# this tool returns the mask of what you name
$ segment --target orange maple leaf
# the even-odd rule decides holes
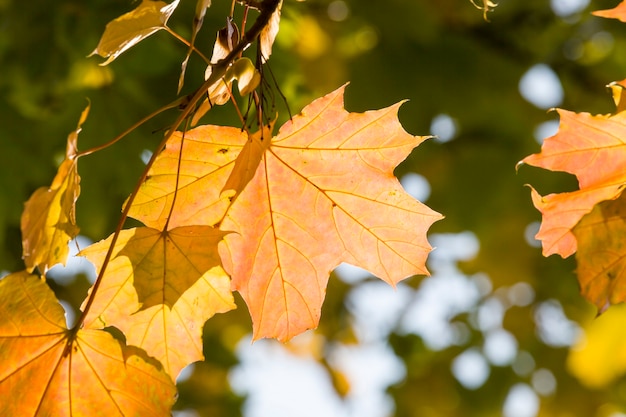
[[[573,232],[578,242],[577,261],[577,273],[583,296],[595,305],[602,312],[611,305],[626,302],[626,248],[623,238],[626,234],[626,195],[622,194],[618,199],[600,203],[575,226]]]
[[[185,133],[174,135],[156,161],[129,214],[151,227],[162,227],[168,220],[171,225],[220,224],[222,230],[235,232],[227,235],[220,250],[225,269],[232,275],[234,289],[241,293],[252,315],[255,338],[270,337],[286,340],[317,325],[330,271],[343,261],[365,268],[392,285],[411,275],[426,274],[425,260],[431,248],[426,238],[426,230],[442,216],[407,195],[392,171],[418,145],[427,138],[409,135],[398,122],[397,113],[400,103],[385,109],[357,114],[343,110],[343,87],[309,105],[272,138],[268,129],[249,135],[232,128],[202,126]],[[178,175],[180,188],[175,190],[172,179]],[[177,207],[170,211],[175,191]]]
[[[36,190],[26,203],[21,219],[23,257],[27,271],[32,272],[36,266],[44,273],[51,267],[59,263],[65,264],[69,251],[68,242],[78,234],[79,230],[76,224],[75,215],[75,204],[80,192],[80,178],[77,171],[77,139],[82,125],[86,119],[89,111],[89,105],[82,113],[78,123],[77,129],[68,136],[65,159],[59,167],[58,171],[50,187],[42,187]]]
[[[592,12],[593,15],[606,18],[613,18],[618,19],[623,22],[626,22],[626,1],[622,1],[622,2],[612,9],[596,11]]]
[[[577,250],[577,242],[572,230],[576,224],[600,202],[617,198],[621,193],[626,181],[626,172],[623,168],[626,164],[626,113],[622,112],[612,115],[603,115],[593,116],[587,113],[576,113],[558,109],[561,120],[557,134],[545,140],[540,153],[528,156],[522,162],[531,165],[555,171],[563,171],[576,175],[580,186],[578,191],[542,196],[531,187],[533,203],[543,216],[541,226],[536,238],[542,240],[544,257],[555,253],[567,258]]]
[[[0,350],[3,360],[0,375],[0,414],[8,416],[78,416],[95,415],[118,416],[168,416],[175,399],[175,387],[168,376],[160,369],[160,365],[136,348],[125,346],[110,334],[102,330],[80,329],[75,335],[66,328],[63,309],[44,281],[24,271],[10,275],[0,280]]]
[[[181,369],[190,363],[204,358],[202,351],[202,325],[214,314],[231,310],[235,307],[230,287],[230,280],[221,267],[216,246],[225,233],[208,226],[179,227],[166,232],[146,227],[121,231],[110,260],[85,319],[85,327],[97,329],[112,325],[124,331],[128,345],[139,346],[162,363],[167,373],[175,379]],[[83,250],[80,254],[90,260],[100,272],[112,239],[110,237]]]

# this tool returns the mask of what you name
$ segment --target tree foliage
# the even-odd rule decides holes
[[[22,415],[83,415],[93,405],[108,415],[167,415],[174,403],[176,378],[190,363],[191,377],[179,381],[177,409],[193,408],[201,415],[232,415],[240,405],[225,381],[236,361],[236,343],[252,328],[252,339],[277,338],[285,343],[309,328],[308,336],[283,345],[292,355],[313,356],[332,381],[338,397],[348,404],[359,383],[333,355],[344,348],[371,344],[359,331],[355,295],[373,282],[347,285],[330,272],[341,263],[357,265],[406,294],[407,288],[419,298],[442,277],[464,272],[477,284],[485,273],[493,290],[463,295],[468,307],[445,318],[456,331],[455,341],[434,348],[427,337],[407,330],[408,305],[384,338],[407,370],[401,382],[389,388],[397,415],[500,415],[514,386],[525,385],[542,397],[539,416],[566,412],[603,417],[624,409],[621,321],[623,296],[623,256],[622,82],[611,83],[615,107],[597,88],[624,75],[626,64],[606,43],[623,44],[622,23],[598,17],[624,20],[624,2],[609,10],[560,18],[543,2],[448,1],[427,3],[327,1],[285,2],[272,0],[225,3],[200,0],[194,4],[160,1],[84,3],[64,0],[56,7],[34,7],[27,12],[0,0],[0,11],[6,12],[6,39],[0,38],[0,63],[6,71],[0,85],[6,99],[0,101],[0,133],[6,165],[0,180],[2,235],[0,269],[18,271],[0,279],[0,351],[9,352],[0,367],[0,398],[18,398],[28,392],[27,402],[0,401],[0,411]],[[529,66],[545,61],[559,74],[565,91],[564,107],[589,110],[582,114],[561,109],[548,114],[522,100],[516,83]],[[431,246],[425,236],[432,224],[435,235],[472,230],[480,240],[480,251],[449,269],[436,257],[426,266]],[[585,329],[588,341],[572,348],[545,335],[544,311],[559,305]],[[95,284],[74,273],[71,283],[61,284],[54,273],[69,259],[79,233],[98,242],[77,249],[97,270]],[[481,388],[470,388],[455,374],[455,364],[467,351],[489,359],[489,377]],[[544,255],[576,256],[576,260],[543,259],[524,239],[536,218],[522,183],[532,183],[531,200],[542,215],[539,233]],[[397,179],[414,172],[422,173],[431,185],[430,208],[410,196]],[[513,336],[518,354],[508,363],[490,358],[488,340],[503,332]],[[522,159],[524,167],[513,168],[522,155],[534,153],[533,128],[559,116],[559,132],[544,141],[541,152]],[[453,124],[450,142],[427,139],[441,115]],[[519,301],[524,283],[532,284],[534,299]],[[584,303],[570,274],[575,267],[583,297],[596,307]],[[78,317],[65,322],[59,300]],[[556,389],[545,389],[546,372],[556,378]],[[434,278],[404,280],[431,271]]]
[[[50,337],[46,350],[55,360],[37,353],[6,358],[8,370],[0,385],[11,396],[33,384],[31,366],[48,377],[39,378],[28,411],[7,403],[5,413],[74,415],[102,409],[97,390],[78,399],[71,386],[90,386],[96,377],[107,392],[121,393],[129,403],[156,403],[158,408],[144,411],[111,396],[108,412],[123,415],[165,415],[172,399],[171,390],[152,391],[154,375],[165,370],[173,382],[183,367],[202,358],[201,325],[212,316],[235,307],[229,287],[240,292],[249,307],[253,320],[255,337],[274,337],[286,341],[306,330],[317,327],[330,271],[344,261],[366,268],[392,284],[415,274],[428,274],[424,263],[430,250],[425,231],[440,216],[408,195],[393,175],[393,169],[424,139],[407,134],[397,120],[397,106],[360,115],[344,112],[342,89],[314,102],[293,118],[272,138],[273,122],[265,116],[267,81],[258,76],[271,53],[282,2],[269,0],[258,3],[245,3],[245,13],[254,8],[260,15],[241,37],[230,17],[224,41],[220,30],[217,42],[226,51],[217,62],[209,62],[205,83],[193,93],[176,101],[183,112],[166,133],[125,205],[117,230],[106,240],[93,244],[80,252],[95,265],[98,276],[82,306],[80,318],[68,332],[59,321],[60,308],[48,290],[44,296],[32,295],[46,285],[30,274],[36,269],[43,280],[51,267],[66,262],[69,241],[78,234],[74,211],[80,183],[76,161],[120,140],[80,153],[77,149],[77,136],[89,110],[84,111],[77,130],[69,136],[67,155],[51,187],[38,190],[27,204],[22,219],[25,271],[3,278],[4,311],[13,326],[0,336],[5,348],[19,353],[18,346],[31,343],[31,337]],[[95,52],[107,58],[103,65],[165,26],[178,3],[145,1],[132,11],[109,23]],[[232,80],[237,78],[241,94],[249,95],[257,117],[253,124],[242,118],[242,129],[207,125],[173,134],[185,118],[199,119],[207,108],[194,108],[205,94],[210,107],[232,97]],[[156,366],[145,371],[145,382],[115,370],[121,363],[133,367],[127,360],[119,360],[119,347],[103,329],[112,325],[123,332],[128,342],[160,361]],[[240,55],[258,37],[257,66],[237,64],[250,61]],[[38,326],[46,323],[46,315],[33,305],[41,303],[43,311],[54,309],[54,333]],[[144,223],[145,227],[121,229],[128,214]],[[100,357],[86,351],[95,344]],[[147,393],[132,391],[137,386],[147,387]],[[114,384],[101,371],[115,376]]]

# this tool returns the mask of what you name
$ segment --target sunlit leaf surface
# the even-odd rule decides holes
[[[425,138],[412,136],[405,132],[397,118],[399,104],[380,110],[363,113],[348,113],[343,108],[343,87],[309,105],[272,139],[270,129],[247,135],[223,127],[205,126],[187,132],[183,144],[178,200],[169,221],[178,226],[185,224],[221,224],[220,228],[228,232],[221,253],[226,270],[232,275],[233,287],[245,298],[253,319],[255,337],[276,337],[284,341],[317,325],[330,271],[342,262],[348,262],[366,269],[392,285],[413,274],[427,274],[425,260],[431,248],[426,239],[426,230],[441,216],[408,195],[393,174],[393,169]],[[176,136],[157,160],[153,172],[139,194],[131,215],[154,228],[166,222],[174,192],[171,179],[178,171],[177,159],[180,151],[180,136]]]
[[[39,278],[23,272],[13,274],[0,280],[0,350],[2,354],[2,366],[0,370],[0,414],[8,416],[91,416],[95,415],[118,416],[167,416],[175,399],[175,387],[158,363],[136,348],[126,346],[103,330],[80,329],[74,336],[66,327],[63,309],[48,286]]]
[[[564,171],[576,175],[579,185],[579,191],[541,196],[533,189],[532,196],[536,208],[542,212],[543,218],[541,227],[536,237],[542,241],[544,255],[558,254],[565,258],[575,252],[577,247],[572,229],[584,215],[590,212],[597,203],[618,197],[626,181],[626,172],[623,168],[626,164],[626,113],[594,116],[587,113],[575,113],[564,110],[558,110],[561,120],[559,130],[557,134],[545,140],[541,153],[528,156],[522,162],[554,171]]]
[[[228,311],[235,307],[230,287],[230,280],[221,268],[216,246],[225,234],[208,226],[178,227],[166,232],[148,228],[131,229],[122,231],[85,322],[88,328],[101,328],[113,325],[124,332],[128,344],[140,347],[152,356],[161,361],[165,369],[174,379],[182,368],[192,362],[203,359],[201,338],[203,323],[216,313]],[[110,238],[82,250],[81,255],[87,257],[100,270],[111,242]]]
[[[162,1],[143,0],[134,10],[119,17],[108,23],[98,45],[91,55],[96,54],[108,59],[100,65],[106,65],[110,63],[121,54],[144,39],[158,31],[165,28],[168,20],[178,5],[179,0],[175,0],[169,4]]]
[[[50,187],[42,187],[35,191],[25,205],[21,220],[23,255],[27,270],[32,272],[36,266],[43,272],[58,263],[65,264],[69,252],[68,242],[78,235],[79,229],[76,224],[75,213],[75,205],[80,193],[80,179],[77,169],[77,139],[82,125],[86,119],[89,112],[89,105],[82,113],[76,130],[67,137],[66,155]]]

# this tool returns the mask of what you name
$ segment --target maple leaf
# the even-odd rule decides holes
[[[577,260],[577,273],[580,284],[582,295],[596,306],[602,312],[606,310],[608,306],[626,301],[626,245],[623,238],[626,234],[626,195],[622,194],[618,199],[600,203],[576,225],[573,231],[578,243]]]
[[[175,135],[156,161],[149,179],[142,187],[129,214],[151,227],[160,227],[168,221],[178,226],[186,224],[217,224],[223,218],[220,229],[234,232],[225,236],[220,252],[225,269],[232,275],[234,289],[240,292],[247,304],[253,319],[254,337],[274,337],[285,340],[317,325],[330,271],[343,261],[365,268],[392,285],[411,275],[426,274],[425,261],[431,248],[426,239],[426,230],[442,216],[407,195],[392,171],[426,137],[415,137],[405,132],[397,119],[398,104],[385,109],[363,113],[349,113],[343,110],[343,87],[307,106],[301,114],[283,126],[276,137],[270,138],[269,130],[248,135],[230,128],[203,126],[186,132],[180,167],[172,161],[180,156],[181,135]],[[182,201],[169,215],[174,192],[171,179],[178,175],[181,179],[176,201]]]
[[[592,12],[593,15],[606,18],[611,18],[618,19],[623,22],[626,22],[626,2],[622,0],[622,2],[612,9],[596,11]]]
[[[117,241],[111,258],[85,320],[85,326],[89,328],[117,327],[124,332],[128,344],[140,347],[161,362],[168,374],[175,378],[181,369],[192,362],[203,359],[201,338],[203,323],[215,314],[235,308],[228,277],[220,266],[220,261],[217,251],[217,244],[225,233],[206,226],[179,227],[165,232],[149,228],[142,228],[123,230]],[[100,272],[112,239],[110,237],[87,248],[79,253],[90,260]]]
[[[75,204],[80,192],[80,178],[77,171],[77,139],[82,125],[86,119],[89,111],[89,105],[82,113],[78,123],[77,129],[68,136],[65,159],[59,167],[58,171],[50,187],[42,187],[35,191],[25,205],[21,220],[23,255],[27,271],[32,272],[36,266],[44,273],[52,266],[59,263],[65,264],[69,251],[68,242],[78,234],[79,230],[76,224],[75,215]]]
[[[602,115],[594,116],[587,113],[576,113],[558,109],[561,121],[557,134],[545,140],[540,153],[528,156],[522,162],[531,165],[555,171],[563,171],[576,175],[579,183],[578,191],[542,196],[531,187],[532,199],[535,206],[543,215],[541,226],[536,238],[542,241],[544,257],[556,253],[565,258],[574,253],[578,247],[572,229],[584,215],[590,212],[596,204],[602,201],[615,199],[619,196],[626,182],[626,173],[623,169],[626,164],[626,145],[623,138],[626,138],[626,113],[622,112],[614,115]]]
[[[99,65],[108,65],[121,54],[144,39],[158,31],[165,28],[168,20],[178,5],[179,0],[175,0],[169,4],[162,1],[142,0],[138,7],[131,11],[113,20],[106,25],[105,30],[97,46],[89,56],[97,54],[108,59]]]
[[[169,377],[139,349],[125,346],[110,334],[101,330],[81,329],[74,335],[66,328],[63,309],[44,281],[24,271],[10,275],[0,280],[0,350],[3,354],[0,375],[0,414],[10,416],[70,416],[95,415],[118,416],[168,416],[175,399],[175,388]]]
[[[182,132],[174,132],[163,151],[159,154],[150,171],[147,179],[142,185],[129,211],[129,216],[141,221],[147,226],[157,229],[163,229],[166,224],[171,228],[193,225],[204,225],[215,226],[221,221],[231,202],[232,194],[221,193],[224,185],[228,179],[234,163],[248,139],[248,135],[239,128],[218,126],[200,126],[185,133],[183,142]],[[177,206],[172,209],[175,200]]]

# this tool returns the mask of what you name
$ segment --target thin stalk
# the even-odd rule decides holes
[[[177,107],[182,103],[184,98],[179,98],[174,101],[162,107],[150,114],[146,116],[139,121],[135,123],[130,127],[110,141],[104,144],[96,146],[87,150],[78,152],[76,156],[77,158],[89,155],[96,152],[104,149],[114,144],[145,123],[164,111]]]
[[[165,30],[175,38],[184,44],[189,48],[198,54],[205,62],[205,63],[210,64],[210,61],[204,54],[188,41],[167,26],[164,26]]]
[[[241,32],[242,36],[245,34],[246,30],[246,26],[249,9],[249,7],[247,4],[244,9],[244,11],[241,24]]]

